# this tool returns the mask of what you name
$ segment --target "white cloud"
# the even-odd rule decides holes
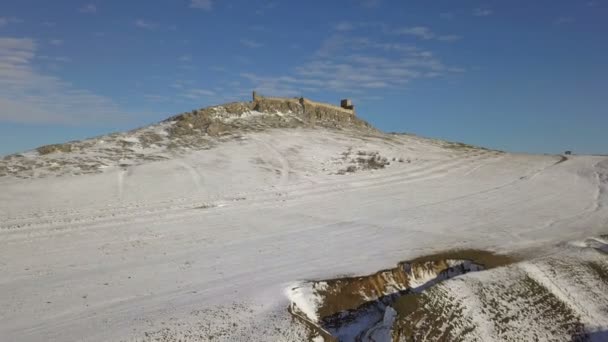
[[[445,19],[453,19],[455,17],[454,13],[450,12],[444,12],[439,14],[440,18]]]
[[[415,27],[410,27],[400,28],[393,31],[395,34],[404,35],[411,35],[425,40],[432,39],[436,36],[435,35],[428,27],[421,26],[417,26]]]
[[[59,56],[59,57],[43,55],[38,55],[37,54],[36,59],[46,61],[56,62],[60,62],[64,63],[66,62],[70,62],[71,60],[70,58],[66,57]]]
[[[260,15],[264,14],[265,13],[269,10],[276,8],[278,4],[275,2],[269,2],[265,4],[264,4],[255,11],[255,14]]]
[[[157,28],[158,25],[155,23],[149,22],[142,19],[137,19],[135,22],[135,26],[139,27],[139,28],[151,30]]]
[[[320,48],[310,61],[295,68],[291,73],[278,76],[268,76],[252,73],[241,73],[241,77],[248,81],[260,92],[273,95],[290,96],[299,96],[306,92],[315,92],[332,91],[351,94],[365,94],[372,90],[387,89],[401,89],[410,82],[417,79],[439,77],[465,70],[446,65],[430,51],[422,49],[396,41],[383,42],[364,37],[353,37],[336,34],[322,43]]]
[[[475,10],[474,8],[473,15],[476,16],[481,16],[479,17],[488,16],[492,14],[493,14],[493,10],[485,8],[476,8]]]
[[[143,96],[147,101],[154,102],[165,102],[170,100],[170,98],[166,96],[154,94],[144,94]]]
[[[55,46],[59,46],[63,44],[63,40],[59,39],[51,39],[49,42],[50,44]]]
[[[378,7],[381,3],[383,1],[379,0],[358,0],[358,1],[361,7],[362,6],[368,8]]]
[[[338,31],[350,31],[354,29],[354,25],[352,23],[343,21],[335,25],[334,29]]]
[[[208,11],[212,10],[213,6],[213,4],[212,0],[191,0],[190,4],[190,8],[193,8],[200,9]]]
[[[194,89],[188,89],[185,93],[181,94],[182,97],[187,98],[192,100],[196,100],[207,97],[211,97],[216,96],[215,92],[210,90],[197,88],[192,88]]]
[[[248,39],[241,39],[240,41],[241,45],[242,45],[249,48],[258,48],[263,47],[263,44],[260,43],[256,41]]]
[[[39,58],[36,54],[36,44],[34,40],[26,38],[0,38],[0,121],[28,123],[51,123],[74,124],[89,122],[114,122],[123,118],[117,105],[110,99],[76,87],[55,76],[39,72],[34,65],[34,60]],[[43,55],[40,59],[44,59]]]
[[[453,42],[461,39],[462,37],[454,34],[442,35],[437,34],[427,27],[423,26],[417,26],[413,27],[405,27],[394,29],[384,29],[393,34],[402,35],[408,35],[416,37],[423,40],[435,40],[447,42]]]
[[[458,35],[441,35],[443,36],[438,36],[436,39],[440,41],[451,42],[457,41],[462,39],[462,37]]]
[[[80,12],[83,13],[95,13],[97,12],[97,8],[96,5],[92,4],[87,4],[79,9]]]
[[[19,19],[14,17],[0,17],[0,27],[7,26],[5,25],[16,23],[20,23],[23,21]]]
[[[192,60],[192,56],[189,54],[185,54],[187,55],[180,56],[178,59],[178,61],[183,62],[191,62]]]

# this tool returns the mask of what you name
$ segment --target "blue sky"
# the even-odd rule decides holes
[[[54,143],[143,126],[184,111],[234,100],[249,100],[253,88],[267,95],[303,96],[334,103],[345,96],[354,99],[359,115],[381,129],[448,139],[512,151],[554,153],[567,149],[588,153],[608,153],[608,3],[604,1],[400,1],[378,0],[304,1],[161,0],[151,1],[52,1],[10,0],[0,2],[0,155]]]

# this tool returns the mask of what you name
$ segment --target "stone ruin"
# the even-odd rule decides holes
[[[354,111],[354,105],[353,105],[351,100],[349,99],[343,99],[341,100],[341,104],[340,106],[345,109],[352,110]]]
[[[340,106],[336,106],[331,104],[312,101],[303,97],[288,98],[274,97],[268,97],[262,96],[255,91],[252,91],[252,103],[255,104],[263,102],[293,102],[297,101],[303,108],[308,104],[308,108],[315,107],[320,107],[327,110],[334,110],[346,114],[355,115],[355,108],[351,99],[342,99],[340,102]]]

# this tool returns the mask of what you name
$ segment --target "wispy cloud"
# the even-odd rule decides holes
[[[423,26],[416,26],[414,27],[408,27],[398,28],[391,31],[393,34],[402,35],[408,35],[416,37],[420,39],[427,40],[435,39],[436,40],[448,42],[453,42],[461,39],[462,37],[458,35],[451,34],[447,35],[439,35],[433,32],[430,28]]]
[[[555,19],[554,23],[558,25],[561,25],[573,23],[575,20],[574,18],[570,17],[560,17],[556,19]]]
[[[63,40],[59,39],[51,39],[49,42],[50,44],[55,46],[59,46],[63,44]]]
[[[310,61],[294,68],[291,73],[277,76],[270,76],[247,72],[241,73],[241,77],[262,93],[290,96],[296,96],[305,93],[332,91],[353,94],[364,94],[371,90],[390,89],[402,89],[405,85],[414,80],[424,78],[433,78],[464,71],[462,68],[457,68],[446,65],[430,51],[422,49],[396,41],[377,41],[367,37],[355,36],[348,36],[341,34],[335,34],[322,43],[318,50]]]
[[[249,48],[258,48],[263,47],[263,44],[260,43],[254,40],[248,39],[241,39],[240,41],[241,45],[242,45]]]
[[[473,15],[476,16],[482,17],[491,15],[492,13],[493,15],[493,10],[486,8],[477,8],[473,10]]]
[[[359,5],[363,7],[370,8],[378,7],[381,4],[382,0],[358,0]]]
[[[188,87],[192,88],[194,84],[194,81],[190,80],[177,80],[170,84],[171,89],[172,88],[177,89],[184,89]]]
[[[436,39],[440,41],[450,42],[454,42],[462,39],[462,37],[458,35],[443,35],[441,36],[437,36]]]
[[[276,2],[269,2],[256,9],[255,14],[260,15],[264,14],[268,11],[273,9],[277,7],[278,3]]]
[[[352,23],[344,21],[340,22],[334,26],[334,29],[338,31],[350,31],[354,29],[354,25]]]
[[[135,26],[140,28],[150,30],[155,29],[159,26],[155,23],[154,23],[141,19],[137,19],[135,22]]]
[[[183,55],[178,58],[178,61],[181,62],[191,62],[192,60],[192,55],[188,54],[184,55]]]
[[[444,12],[439,14],[440,18],[445,19],[453,19],[455,17],[454,13],[450,12]]]
[[[23,20],[13,17],[0,17],[0,27],[6,26],[10,24],[19,23],[23,22],[21,21]]]
[[[166,102],[170,100],[171,99],[170,97],[156,94],[143,94],[143,98],[148,101],[153,102]]]
[[[358,31],[367,33],[371,31],[378,30],[382,33],[386,34],[395,35],[410,36],[424,40],[435,40],[449,42],[460,40],[462,37],[455,34],[439,34],[435,32],[430,28],[426,26],[396,27],[392,27],[384,23],[378,22],[356,22],[342,21],[333,26],[333,30],[342,34],[352,33],[352,31]]]
[[[84,13],[95,13],[97,12],[97,8],[96,5],[92,4],[87,4],[85,5],[79,9],[79,12]]]
[[[56,123],[71,124],[99,122],[110,122],[124,119],[123,114],[117,104],[110,99],[79,88],[55,76],[39,72],[34,65],[34,60],[39,58],[44,60],[44,56],[37,56],[37,45],[33,39],[23,38],[0,38],[0,109],[0,121],[9,122],[34,123]]]
[[[181,97],[187,98],[192,100],[196,100],[207,97],[212,97],[217,95],[214,91],[210,90],[197,88],[192,88],[194,89],[189,89],[185,92],[181,94]]]
[[[191,0],[190,5],[189,7],[192,8],[204,10],[209,11],[213,9],[213,1],[211,0]]]
[[[58,62],[62,62],[62,63],[66,62],[70,62],[71,60],[70,58],[61,56],[57,57],[44,55],[38,55],[37,54],[36,59],[45,61]]]
[[[401,35],[409,35],[417,37],[421,39],[425,39],[425,40],[434,38],[435,34],[427,27],[419,26],[415,26],[417,27],[410,27],[400,28],[393,31],[393,33]]]

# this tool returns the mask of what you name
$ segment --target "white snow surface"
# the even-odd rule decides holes
[[[319,319],[317,312],[319,307],[322,303],[322,298],[317,293],[317,291],[324,291],[327,287],[327,283],[323,282],[315,283],[314,284],[298,282],[298,283],[291,284],[286,288],[285,294],[291,303],[295,304],[298,310],[302,311],[312,323],[317,323]]]
[[[102,173],[27,179],[0,177],[0,341],[98,341],[149,340],[152,335],[191,341],[214,335],[214,341],[306,341],[306,330],[291,320],[286,310],[291,301],[284,292],[293,282],[373,273],[418,256],[454,248],[475,248],[506,252],[529,250],[606,233],[608,218],[607,201],[608,157],[574,156],[559,164],[560,157],[501,153],[484,150],[445,148],[441,142],[407,135],[377,136],[316,129],[286,129],[244,134],[242,139],[223,142],[208,150],[197,151],[178,157],[136,165],[104,168]],[[347,150],[377,152],[393,162],[383,169],[336,174],[349,163],[342,156]],[[608,324],[604,319],[589,320],[598,325]],[[539,282],[546,278],[533,266]]]

